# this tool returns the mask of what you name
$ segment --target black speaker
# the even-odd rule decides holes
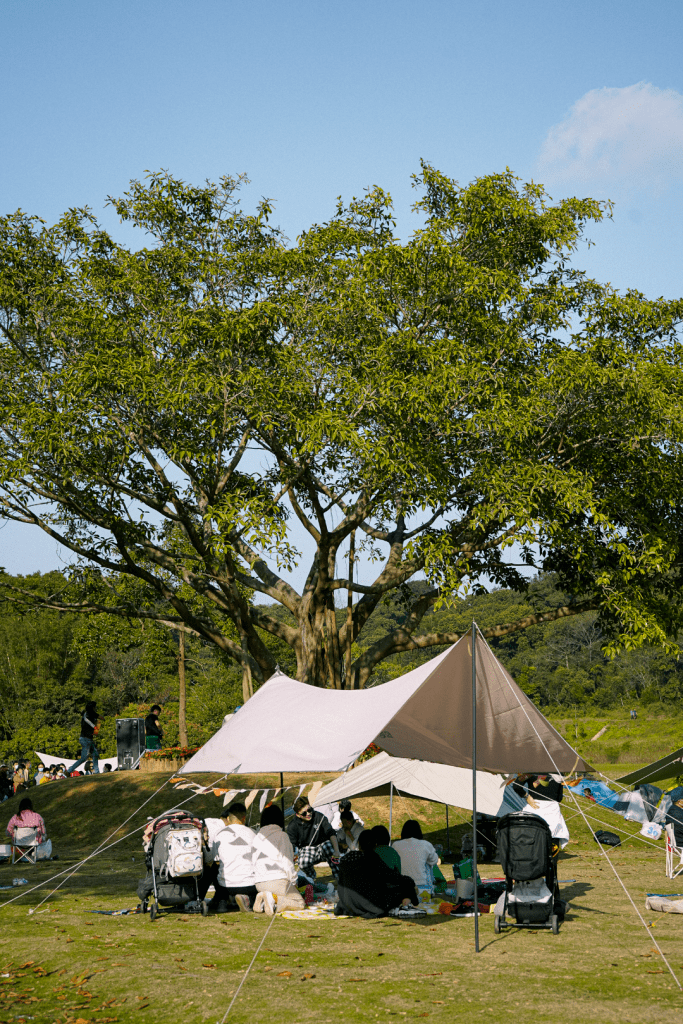
[[[145,750],[145,718],[140,718],[116,719],[116,729],[118,770],[129,770],[136,766]]]

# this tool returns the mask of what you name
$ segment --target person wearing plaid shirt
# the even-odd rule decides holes
[[[298,870],[309,877],[315,877],[314,865],[325,861],[329,863],[333,876],[338,879],[338,865],[340,854],[336,833],[327,818],[320,812],[313,810],[307,798],[300,795],[293,805],[294,815],[286,830],[294,848],[298,850]]]

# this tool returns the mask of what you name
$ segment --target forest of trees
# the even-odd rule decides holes
[[[93,696],[105,721],[101,736],[101,752],[111,755],[115,750],[115,718],[140,714],[144,707],[157,701],[165,707],[162,720],[169,745],[178,743],[178,633],[156,623],[46,611],[21,611],[7,605],[0,620],[0,758],[27,755],[38,749],[65,757],[78,753],[79,716],[85,700]],[[683,701],[683,668],[677,658],[647,646],[607,660],[602,651],[605,642],[593,611],[528,628],[491,642],[495,651],[527,694],[547,713],[650,704],[671,707]],[[200,743],[219,727],[224,715],[242,703],[242,674],[238,666],[229,664],[214,646],[188,636],[186,645],[188,743]],[[568,601],[549,575],[533,581],[525,594],[502,589],[456,602],[455,606],[425,616],[424,631],[465,631],[474,618],[480,627],[514,620]],[[400,654],[381,663],[369,683],[377,686],[438,654],[438,648]],[[378,606],[357,641],[360,650],[388,629],[403,613],[395,596]],[[284,671],[293,674],[296,667],[290,649],[283,643],[272,652]],[[33,585],[55,586],[54,576],[32,577]]]

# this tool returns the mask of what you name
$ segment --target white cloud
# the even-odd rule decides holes
[[[541,179],[547,181],[578,181],[659,190],[667,185],[683,180],[683,95],[672,89],[663,90],[644,82],[622,88],[606,88],[591,90],[575,103],[565,119],[549,130],[540,155]]]

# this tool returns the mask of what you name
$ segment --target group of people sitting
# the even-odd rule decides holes
[[[92,761],[84,763],[82,770],[68,769],[64,763],[54,765],[47,767],[39,761],[35,774],[32,769],[32,764],[30,760],[17,760],[11,765],[0,765],[0,802],[3,802],[19,792],[27,790],[31,787],[40,785],[59,780],[93,774],[94,770]],[[104,770],[111,771],[110,765],[105,765]]]
[[[366,829],[348,805],[341,812],[340,828],[336,830],[325,815],[312,808],[307,798],[302,796],[294,802],[292,819],[286,827],[282,808],[271,803],[262,810],[258,832],[247,826],[247,807],[241,802],[232,803],[221,818],[205,818],[205,869],[199,883],[199,897],[203,900],[212,884],[216,892],[208,907],[219,914],[233,909],[270,915],[287,910],[301,910],[307,905],[300,889],[312,888],[316,864],[327,862],[338,885],[336,913],[369,918],[380,917],[395,909],[418,905],[420,890],[434,891],[434,870],[440,862],[435,848],[423,838],[419,823],[411,819],[404,823],[400,840],[391,845],[389,831],[382,825]],[[139,897],[145,900],[150,890],[148,878],[138,888]]]

